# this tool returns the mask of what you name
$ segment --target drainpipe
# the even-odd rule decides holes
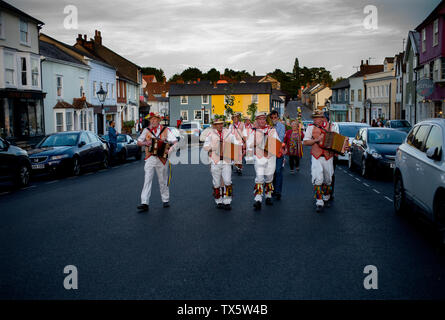
[[[391,117],[391,109],[392,105],[391,107],[392,102],[391,99],[392,101],[391,96],[392,86],[392,82],[390,82],[389,87],[389,109],[388,120],[392,120]]]

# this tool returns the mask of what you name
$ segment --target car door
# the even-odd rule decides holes
[[[367,131],[366,129],[362,129],[360,130],[359,139],[357,140],[355,154],[355,158],[354,162],[357,164],[361,164],[362,157],[364,153],[366,140],[365,139],[366,134],[367,136]]]
[[[10,175],[9,164],[11,161],[11,154],[9,154],[7,148],[6,150],[7,144],[1,138],[0,141],[0,180],[2,180],[7,179]]]
[[[419,170],[420,176],[417,182],[418,186],[416,194],[416,198],[421,202],[421,206],[425,208],[427,213],[431,215],[430,218],[433,219],[433,200],[438,186],[442,184],[441,182],[443,170],[443,151],[441,153],[441,157],[440,161],[434,160],[429,158],[426,153],[428,149],[437,147],[441,150],[443,150],[443,136],[442,129],[438,126],[433,124],[425,143],[424,151],[419,159]]]
[[[94,163],[98,163],[102,161],[103,157],[102,146],[98,138],[92,133],[91,132],[87,132],[91,145],[90,151],[91,157],[91,162]]]
[[[353,140],[352,140],[350,152],[351,161],[355,164],[356,162],[356,156],[357,150],[356,152],[358,141],[359,143],[361,132],[361,130],[359,130]]]
[[[405,143],[402,144],[399,148],[396,159],[398,169],[400,170],[405,190],[407,186],[411,184],[413,173],[412,169],[415,166],[413,158],[410,154],[413,150],[414,146],[413,145],[413,141],[416,133],[420,126],[421,125],[417,125],[411,131],[408,135]]]
[[[131,136],[127,135],[126,134],[127,149],[130,157],[131,156],[135,156],[137,152],[137,146],[136,142]]]
[[[406,164],[409,172],[411,171],[407,177],[404,177],[404,188],[407,194],[411,197],[417,202],[419,198],[418,194],[419,192],[419,179],[423,179],[425,176],[424,167],[421,165],[422,161],[421,159],[426,156],[425,151],[425,145],[429,132],[432,126],[428,124],[421,124],[414,135],[411,143],[411,147],[407,153],[406,151]]]
[[[90,155],[91,150],[91,146],[90,141],[86,132],[82,132],[80,133],[79,144],[79,153],[80,159],[82,166],[86,166],[90,164],[91,164],[91,153]],[[81,144],[85,144],[81,146],[80,147]]]

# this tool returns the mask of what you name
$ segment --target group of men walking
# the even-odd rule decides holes
[[[217,208],[231,211],[233,192],[232,177],[233,167],[238,174],[242,174],[244,158],[247,163],[254,163],[255,177],[253,187],[253,206],[255,210],[260,210],[264,199],[266,205],[273,205],[272,199],[274,195],[276,200],[280,200],[282,191],[284,158],[288,151],[284,142],[286,131],[285,125],[281,122],[276,111],[272,111],[269,115],[265,112],[256,112],[253,125],[247,118],[243,123],[241,113],[235,113],[232,117],[232,124],[228,127],[224,127],[226,117],[215,115],[212,121],[212,127],[204,131],[200,138],[204,141],[203,148],[208,154],[212,181],[212,192]],[[169,128],[160,125],[160,116],[154,113],[149,116],[150,123],[149,127],[144,129],[138,140],[138,145],[145,148],[146,153],[145,162],[145,179],[141,197],[141,205],[137,206],[141,212],[148,211],[153,177],[156,170],[159,182],[162,200],[165,208],[169,206],[169,190],[167,182],[168,160],[152,150],[154,143],[159,149],[164,144],[169,146],[168,153],[175,152],[177,140]],[[320,144],[326,131],[335,131],[336,127],[329,123],[323,113],[317,111],[313,113],[314,124],[308,126],[304,135],[303,144],[311,147],[311,171],[316,209],[318,213],[326,206],[330,206],[332,190],[332,177],[334,173],[333,159],[334,155],[331,151],[321,148]],[[268,115],[272,124],[267,123]]]

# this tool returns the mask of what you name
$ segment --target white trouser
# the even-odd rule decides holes
[[[231,164],[228,164],[221,162],[218,164],[211,163],[210,169],[212,176],[212,182],[214,188],[219,188],[223,186],[228,186],[232,185],[231,177],[232,173]],[[228,196],[224,192],[219,199],[214,199],[217,204],[221,203],[226,204],[230,204],[233,198]],[[222,189],[225,190],[225,188]]]
[[[321,157],[317,159],[312,155],[311,166],[312,184],[320,186],[324,184],[331,185],[332,181],[332,177],[334,173],[333,160],[333,156],[327,161],[325,157]],[[316,202],[317,205],[323,205],[323,201],[318,199]],[[323,196],[323,200],[329,200],[330,196]]]
[[[274,156],[267,158],[263,157],[259,158],[255,156],[255,161],[254,165],[256,177],[255,178],[255,184],[272,183],[276,167],[276,157]],[[259,194],[254,197],[254,201],[262,201],[262,194]],[[266,194],[266,198],[270,198],[272,194]]]
[[[168,160],[165,165],[155,156],[150,156],[145,162],[144,170],[145,172],[145,177],[143,189],[141,195],[141,203],[148,205],[151,193],[154,171],[156,171],[160,188],[161,197],[163,202],[169,202],[169,189],[167,185],[168,173]]]

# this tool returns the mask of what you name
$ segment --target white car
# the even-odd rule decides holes
[[[445,135],[445,119],[431,119],[419,123],[413,127],[403,144],[399,146],[396,154],[394,178],[394,209],[397,214],[405,214],[409,209],[408,204],[413,204],[431,220],[437,225],[442,234],[442,240],[445,245],[445,161],[444,157]]]
[[[356,136],[359,130],[360,129],[364,127],[369,127],[369,125],[365,123],[353,122],[337,122],[335,123],[338,127],[340,135],[347,136],[349,139],[349,145],[352,145],[352,141]],[[347,152],[343,155],[339,155],[338,158],[339,161],[349,161],[350,156],[350,152]]]

